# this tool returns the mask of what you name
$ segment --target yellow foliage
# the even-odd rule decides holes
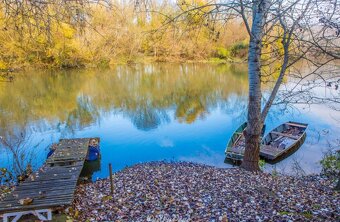
[[[262,80],[265,82],[269,81],[273,79],[277,79],[279,77],[283,62],[284,56],[283,32],[283,31],[282,27],[277,25],[273,28],[272,33],[268,35],[263,44],[264,46],[262,50],[261,60],[263,61],[263,64],[267,64],[262,66],[262,73],[265,75],[262,75]],[[290,51],[292,51],[293,46],[291,44],[289,50]],[[286,81],[286,79],[283,80]]]
[[[64,37],[70,39],[72,39],[76,30],[69,25],[65,23],[62,23],[60,26],[60,31],[63,36]]]
[[[46,22],[42,19],[37,21],[33,15],[28,21],[19,16],[8,20],[5,24],[4,15],[0,10],[0,60],[3,67],[20,67],[25,66],[48,67],[71,67],[94,66],[107,66],[111,64],[124,63],[149,58],[155,61],[174,61],[205,60],[216,56],[218,49],[231,47],[248,38],[246,32],[238,20],[230,21],[226,27],[223,22],[210,23],[203,15],[211,9],[211,7],[204,7],[199,10],[190,12],[186,17],[175,24],[165,27],[161,26],[169,20],[161,14],[173,15],[178,14],[180,10],[187,9],[194,6],[203,6],[208,3],[204,0],[184,1],[180,9],[168,4],[156,4],[152,10],[162,12],[155,13],[136,12],[133,6],[123,4],[113,1],[114,6],[110,8],[105,7],[98,4],[94,4],[87,8],[84,15],[88,21],[79,24],[71,19],[58,20],[51,19]],[[50,6],[47,10],[49,14],[57,17],[58,13],[62,13],[61,9]]]
[[[7,67],[6,63],[0,60],[0,70],[4,70],[8,68]]]

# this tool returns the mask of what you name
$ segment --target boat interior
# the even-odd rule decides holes
[[[230,151],[238,153],[243,153],[245,148],[245,138],[242,133],[236,133],[237,135],[236,139],[233,145],[232,146]]]
[[[262,144],[264,145],[268,145],[274,148],[281,149],[279,150],[285,149],[291,146],[297,140],[301,137],[305,130],[307,126],[307,125],[287,122],[289,123],[287,123],[283,124],[276,128],[267,135],[263,140]]]

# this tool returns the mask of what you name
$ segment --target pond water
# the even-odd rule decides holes
[[[246,65],[176,64],[154,64],[152,65],[118,66],[109,70],[99,70],[38,71],[17,74],[13,82],[0,82],[0,134],[8,145],[0,147],[0,167],[16,167],[12,155],[8,147],[16,147],[22,162],[30,158],[35,169],[41,166],[45,160],[49,145],[62,138],[85,137],[100,137],[102,158],[93,178],[100,178],[108,176],[108,164],[111,163],[115,171],[136,163],[161,160],[176,161],[191,161],[221,167],[231,167],[224,163],[224,151],[227,143],[234,130],[246,120],[247,86]],[[273,107],[267,119],[267,132],[283,122],[291,120],[309,124],[306,141],[300,149],[291,156],[275,165],[276,168],[288,173],[295,170],[298,164],[307,173],[320,172],[319,162],[323,153],[328,149],[328,145],[340,137],[340,114],[324,105],[315,105],[307,107],[299,105],[287,110],[280,107]],[[266,167],[269,171],[273,166],[268,164]]]

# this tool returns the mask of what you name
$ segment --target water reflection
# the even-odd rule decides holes
[[[80,71],[30,72],[20,74],[13,83],[0,83],[0,135],[6,138],[22,130],[31,132],[33,142],[42,141],[35,149],[36,157],[36,168],[43,163],[47,151],[46,147],[60,138],[71,137],[101,137],[102,158],[100,171],[96,172],[94,177],[108,176],[107,163],[113,163],[114,170],[118,170],[128,165],[140,162],[156,160],[189,160],[224,167],[224,148],[231,134],[246,119],[247,78],[245,65],[165,64],[152,64],[154,65],[119,66],[111,70],[101,70],[97,69]],[[310,110],[306,113],[302,108],[298,107],[286,113],[278,108],[273,108],[268,117],[267,126],[268,131],[285,120],[298,120],[310,123],[311,128],[304,146],[294,156],[305,154],[315,162],[304,164],[311,169],[316,169],[316,160],[321,155],[313,141],[316,135],[313,130],[331,129],[332,135],[340,132],[338,125],[326,120],[321,122],[313,118],[319,112]],[[1,147],[0,166],[8,166],[11,161],[4,155],[6,148]],[[326,112],[323,116],[336,115],[333,111],[315,106],[310,109]]]
[[[207,112],[232,94],[244,94],[246,87],[245,69],[241,67],[229,66],[185,65],[147,65],[131,67],[125,66],[110,70],[65,71],[58,73],[32,73],[22,74],[11,84],[2,84],[0,91],[0,133],[3,135],[19,126],[26,126],[34,121],[46,121],[50,124],[60,124],[65,123],[70,132],[81,129],[98,121],[100,115],[109,112],[120,112],[130,119],[138,129],[147,130],[156,128],[162,123],[166,123],[170,121],[166,110],[174,108],[176,117],[179,121],[191,123],[200,117],[204,117]],[[37,128],[43,127],[44,123],[37,123],[33,125]]]

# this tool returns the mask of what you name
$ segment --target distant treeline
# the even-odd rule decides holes
[[[231,61],[243,61],[247,54],[247,34],[240,20],[231,20],[227,23],[223,20],[213,21],[198,13],[188,14],[172,23],[173,18],[185,9],[185,2],[181,4],[172,4],[165,1],[161,3],[155,1],[147,6],[147,12],[135,4],[119,3],[112,1],[108,4],[91,4],[80,8],[68,6],[61,7],[56,4],[46,5],[41,9],[36,5],[32,6],[24,0],[25,4],[14,5],[10,7],[4,3],[0,3],[0,69],[5,70],[26,67],[53,68],[61,68],[107,66],[114,64],[154,61],[214,61],[218,62]],[[196,4],[204,4],[202,1]]]

